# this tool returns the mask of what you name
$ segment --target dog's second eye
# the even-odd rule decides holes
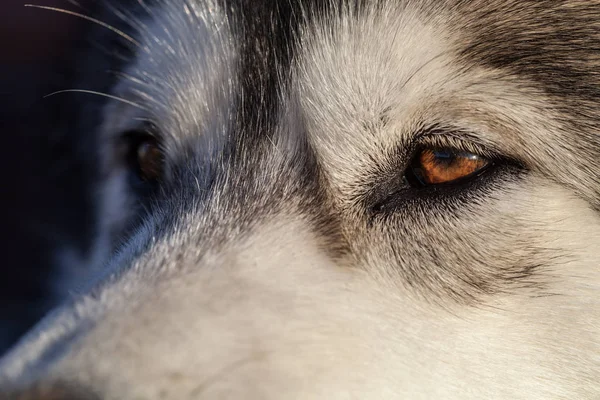
[[[472,153],[451,149],[443,149],[427,148],[419,151],[414,158],[406,173],[406,177],[409,183],[413,186],[428,186],[456,182],[473,176],[482,171],[492,163],[484,157]]]
[[[128,151],[127,160],[132,172],[134,172],[137,178],[143,182],[157,182],[161,178],[163,173],[164,161],[162,151],[157,139],[153,136],[149,134],[136,132],[126,135],[128,143]]]
[[[162,154],[157,144],[154,140],[145,140],[138,145],[137,152],[137,162],[138,162],[140,178],[144,180],[158,180],[162,174]]]

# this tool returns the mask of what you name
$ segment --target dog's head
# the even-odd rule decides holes
[[[27,391],[24,398],[176,399],[383,398],[597,398],[600,394],[600,257],[597,250],[600,236],[600,4],[593,1],[514,0],[338,2],[334,1],[270,2],[167,0],[146,5],[140,1],[136,15],[114,11],[131,29],[118,32],[131,54],[111,89],[98,127],[103,179],[98,246],[113,256],[82,294],[42,323],[1,365],[3,388]]]

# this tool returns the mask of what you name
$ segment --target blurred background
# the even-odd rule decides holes
[[[1,223],[0,258],[0,355],[25,331],[51,308],[56,301],[51,284],[51,277],[57,266],[57,250],[69,243],[74,252],[85,250],[93,230],[93,217],[85,189],[90,183],[91,158],[87,158],[81,150],[86,142],[86,132],[75,132],[69,128],[72,107],[67,94],[43,97],[55,91],[72,88],[73,78],[77,68],[73,55],[80,46],[87,22],[75,17],[51,11],[25,7],[27,2],[39,5],[63,8],[86,13],[86,1],[48,0],[2,0],[0,7],[0,121],[1,130],[0,163],[0,219]]]

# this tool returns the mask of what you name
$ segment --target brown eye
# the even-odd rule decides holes
[[[127,156],[129,165],[133,173],[143,182],[156,182],[162,177],[164,165],[164,160],[162,150],[158,141],[154,136],[146,133],[138,132],[131,132],[126,135],[129,150]]]
[[[153,180],[157,180],[161,177],[163,164],[162,153],[156,141],[152,139],[153,140],[144,140],[138,145],[137,152],[137,159],[139,167],[140,177],[141,179],[149,181]]]
[[[449,149],[428,149],[430,148],[419,151],[414,159],[407,173],[407,178],[410,183],[415,183],[421,186],[427,186],[455,182],[472,176],[482,171],[492,163],[484,157],[472,153]]]

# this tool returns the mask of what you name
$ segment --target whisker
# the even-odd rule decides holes
[[[54,92],[44,96],[43,98],[47,98],[58,94],[67,93],[82,93],[96,95],[104,97],[118,101],[135,107],[144,110],[148,110],[147,108],[139,104],[120,97],[100,92],[90,90],[76,89],[69,89],[67,90],[62,90]]]
[[[107,73],[112,74],[123,80],[133,83],[136,87],[131,89],[134,94],[150,103],[155,104],[162,109],[168,109],[165,102],[161,101],[155,97],[150,95],[147,91],[141,89],[145,87],[152,88],[152,83],[147,82],[134,75],[121,71],[111,70],[107,70]],[[149,74],[145,74],[146,79],[150,80],[156,85],[160,86],[160,79],[154,76]],[[172,88],[173,91],[176,92],[176,88]]]
[[[142,48],[141,44],[132,37],[124,32],[116,28],[115,27],[97,19],[90,17],[80,13],[68,10],[55,7],[46,6],[31,4],[26,4],[23,6],[34,8],[53,11],[70,15],[89,21],[105,28],[115,33],[136,46]]]

